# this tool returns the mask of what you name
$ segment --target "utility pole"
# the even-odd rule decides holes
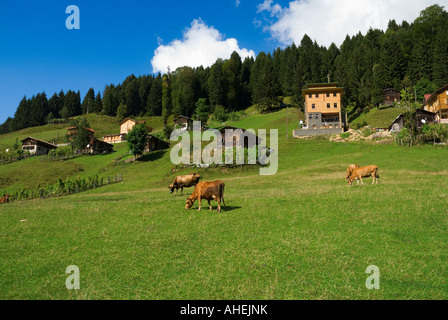
[[[288,103],[286,106],[286,139],[290,138],[289,137],[288,130]]]

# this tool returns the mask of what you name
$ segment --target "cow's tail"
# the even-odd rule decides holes
[[[375,177],[377,181],[377,183],[380,177],[379,173],[379,169],[377,168],[376,167],[375,176]]]
[[[225,208],[226,206],[224,198],[224,195],[225,183],[221,182],[219,185],[219,194],[224,206]]]

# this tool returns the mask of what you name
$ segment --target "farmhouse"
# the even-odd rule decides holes
[[[88,144],[83,152],[96,155],[113,152],[113,145],[110,144],[99,140],[94,137],[92,137],[89,142],[89,144]]]
[[[435,122],[436,120],[436,114],[433,113],[422,109],[418,109],[420,110],[417,110],[415,116],[413,120],[416,124],[417,125],[417,129],[422,129],[423,125],[426,124],[430,124]],[[403,114],[400,114],[392,123],[389,127],[389,131],[393,133],[396,133],[401,131],[404,125],[405,120]]]
[[[47,155],[49,151],[53,149],[57,149],[57,146],[51,143],[38,139],[31,137],[27,137],[21,141],[22,143],[22,149],[24,152],[28,152],[31,154],[38,156],[43,155]]]
[[[383,101],[381,104],[381,106],[390,106],[396,103],[400,103],[401,99],[401,95],[400,91],[396,90],[392,88],[388,88],[383,91],[384,96]]]
[[[336,134],[344,132],[344,129],[346,125],[346,117],[342,112],[342,97],[344,90],[338,83],[324,83],[322,84],[309,84],[306,89],[302,89],[302,93],[305,101],[305,113],[306,121],[305,126],[300,129],[293,132],[293,137],[307,136],[325,134]]]
[[[182,129],[187,130],[191,130],[192,126],[193,119],[190,118],[185,116],[184,116],[181,115],[173,119],[174,125],[174,126],[178,126]]]
[[[437,90],[428,97],[423,107],[424,110],[432,112],[436,114],[436,122],[448,124],[448,84]]]
[[[67,127],[68,133],[68,138],[71,142],[74,138],[74,136],[76,136],[78,132],[78,129],[75,127],[69,127],[68,129]],[[95,131],[89,128],[84,128],[89,132],[89,136],[92,137],[94,136]]]
[[[129,118],[125,118],[120,124],[120,133],[118,134],[105,135],[103,138],[103,141],[109,143],[120,143],[126,140],[126,137],[128,133],[132,130],[135,125],[142,124],[146,124],[146,121],[137,121]],[[152,132],[154,128],[148,127],[148,132]]]

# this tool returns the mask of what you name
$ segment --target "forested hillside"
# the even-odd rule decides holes
[[[21,101],[13,118],[9,118],[0,127],[0,134],[47,123],[53,119],[70,117],[90,113],[98,113],[123,119],[128,116],[162,116],[166,119],[170,114],[192,116],[198,113],[228,112],[242,110],[256,104],[262,111],[277,106],[288,96],[293,104],[300,107],[302,103],[301,89],[308,83],[338,82],[345,88],[344,105],[351,119],[369,107],[378,105],[382,100],[384,89],[392,88],[418,95],[412,98],[422,101],[424,95],[448,83],[448,13],[440,5],[434,5],[422,11],[417,19],[411,23],[391,20],[386,31],[371,29],[364,35],[360,33],[352,37],[348,36],[339,48],[334,43],[328,48],[321,46],[305,34],[301,43],[278,49],[271,53],[260,52],[256,58],[246,58],[244,62],[235,51],[228,60],[219,59],[210,67],[193,68],[186,66],[164,75],[129,76],[120,84],[108,84],[102,92],[95,92],[93,88],[89,90],[82,101],[79,91],[58,92],[49,97],[44,93],[39,93],[30,98],[26,97]]]

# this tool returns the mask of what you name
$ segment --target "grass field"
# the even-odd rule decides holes
[[[188,188],[183,196],[170,195],[167,187],[176,174],[189,173],[191,168],[172,175],[169,151],[156,153],[140,161],[122,167],[125,182],[65,197],[0,205],[0,299],[300,299],[447,299],[448,188],[448,150],[423,147],[410,148],[369,143],[341,144],[317,140],[294,140],[285,138],[285,109],[272,114],[251,116],[234,124],[246,128],[279,129],[279,170],[275,176],[260,176],[256,167],[205,169],[193,169],[207,180],[220,179],[226,183],[225,195],[227,207],[221,214],[207,210],[197,211],[197,202],[189,212],[185,210],[185,199],[193,190]],[[366,179],[365,185],[348,187],[345,181],[345,171],[350,162],[362,165],[377,164],[380,170],[380,185],[370,185],[371,179]],[[83,173],[114,170],[111,158],[82,157],[75,160],[85,168]],[[80,290],[70,291],[65,287],[66,267],[74,264],[80,268]],[[371,265],[379,266],[381,290],[366,290],[366,268]]]

